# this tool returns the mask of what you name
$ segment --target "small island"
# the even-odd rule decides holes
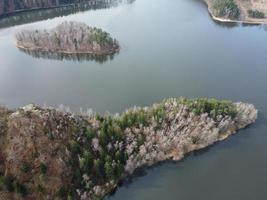
[[[249,0],[243,1],[245,0],[204,0],[208,7],[209,12],[211,16],[215,21],[224,22],[237,22],[251,24],[263,24],[267,23],[267,17],[266,19],[267,11],[267,0],[257,1]]]
[[[83,23],[75,22],[64,22],[55,28],[50,30],[24,30],[16,34],[16,44],[19,49],[29,52],[41,52],[58,53],[74,55],[76,54],[93,55],[110,55],[114,54],[118,52],[120,48],[117,40],[112,38],[110,34],[98,28],[94,28],[90,27]]]
[[[136,170],[151,166],[157,163],[167,160],[179,161],[190,152],[208,147],[218,141],[224,140],[232,134],[254,122],[257,117],[257,111],[253,105],[239,102],[221,101],[213,99],[201,99],[171,98],[151,106],[142,108],[136,107],[129,109],[123,113],[114,115],[108,114],[102,116],[91,111],[85,113],[75,114],[61,107],[57,109],[49,107],[40,107],[33,105],[28,105],[13,111],[0,107],[0,196],[6,199],[25,199],[29,200],[44,199],[63,199],[100,200],[115,190],[118,185],[132,176]]]

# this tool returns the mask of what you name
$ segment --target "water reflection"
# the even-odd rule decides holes
[[[234,28],[240,26],[240,23],[234,22],[224,22],[218,21],[213,19],[211,15],[210,16],[210,17],[214,23],[215,24],[221,27],[229,29]]]
[[[243,22],[245,23],[241,22],[237,23],[238,22],[222,22],[214,20],[211,16],[211,18],[215,24],[221,27],[231,29],[231,28],[240,27],[260,27],[258,28],[265,30],[263,31],[267,31],[267,27],[266,24],[254,23],[247,23]]]
[[[116,53],[112,54],[104,55],[95,55],[83,53],[75,54],[70,54],[58,52],[39,51],[37,50],[32,51],[32,50],[23,49],[19,48],[19,50],[35,58],[41,59],[40,58],[48,59],[59,60],[63,61],[64,60],[80,62],[87,61],[94,61],[98,63],[102,63],[113,60]]]
[[[86,11],[91,10],[102,9],[106,8],[115,7],[121,4],[130,4],[134,2],[136,0],[99,0],[95,1],[91,1],[84,3],[62,7],[50,9],[42,9],[33,11],[23,12],[9,16],[4,16],[0,17],[0,29],[23,24],[35,22],[43,20],[51,19],[56,17],[69,15],[74,13]]]

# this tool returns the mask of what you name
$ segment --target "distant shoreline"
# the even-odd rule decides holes
[[[61,5],[46,7],[40,7],[25,9],[16,10],[14,11],[1,14],[0,15],[0,20],[4,19],[8,17],[14,16],[21,13],[31,12],[38,11],[54,9],[61,8],[69,7],[73,7],[81,5],[96,5],[98,2],[94,0],[95,1],[89,1],[77,3],[74,3]]]
[[[265,18],[260,19],[258,18],[249,18],[246,16],[247,19],[233,20],[228,18],[220,17],[216,17],[213,13],[212,9],[211,8],[211,0],[203,0],[203,1],[206,5],[208,9],[208,11],[212,19],[219,22],[228,23],[235,23],[252,24],[256,25],[267,24],[267,17]],[[26,9],[17,10],[15,11],[2,14],[0,14],[0,20],[2,20],[9,17],[14,16],[18,14],[23,13],[38,11],[54,9],[61,8],[69,7],[73,7],[81,5],[97,5],[98,2],[94,0],[92,1],[88,1],[79,3],[75,3],[62,5],[47,7],[42,8],[42,7]]]

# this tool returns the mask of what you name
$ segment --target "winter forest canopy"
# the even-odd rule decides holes
[[[119,45],[117,41],[110,36],[110,34],[98,28],[94,28],[90,27],[83,23],[75,22],[64,22],[55,28],[49,31],[45,30],[25,30],[17,33],[16,36],[17,47],[21,49],[30,50],[30,51],[59,52],[69,54],[74,54],[78,53],[83,54],[102,55],[113,54],[119,51]]]
[[[64,112],[64,107],[58,109],[37,107],[33,105],[28,105],[13,112],[0,108],[0,122],[2,119],[2,128],[0,132],[5,138],[6,145],[0,147],[0,157],[4,160],[0,164],[0,190],[8,191],[10,195],[16,194],[28,200],[43,199],[89,199],[101,200],[118,186],[120,182],[130,177],[136,169],[148,166],[168,159],[180,160],[188,153],[208,146],[231,135],[237,130],[246,126],[254,121],[257,116],[257,111],[252,104],[226,102],[213,99],[181,99],[169,99],[145,108],[134,107],[119,115],[113,115],[107,114],[103,116],[97,113],[89,112],[78,115]],[[35,156],[28,156],[30,151]]]
[[[91,0],[1,0],[0,3],[0,15],[14,12],[24,10],[29,10],[33,9],[44,8],[57,7],[72,4],[82,3],[89,2],[94,2]]]

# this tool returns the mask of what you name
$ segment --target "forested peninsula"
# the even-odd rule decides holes
[[[253,105],[239,102],[221,101],[213,99],[201,99],[171,98],[151,106],[142,108],[136,107],[127,110],[121,114],[112,115],[108,114],[102,115],[90,111],[78,114],[72,113],[62,107],[56,109],[49,107],[40,107],[31,104],[16,110],[11,110],[4,108],[0,108],[0,196],[6,199],[25,199],[29,200],[44,199],[81,199],[85,200],[92,199],[102,199],[116,188],[119,183],[132,176],[136,169],[147,167],[162,161],[169,160],[179,161],[187,154],[193,151],[204,148],[226,138],[237,131],[253,123],[257,117],[257,111]]]

